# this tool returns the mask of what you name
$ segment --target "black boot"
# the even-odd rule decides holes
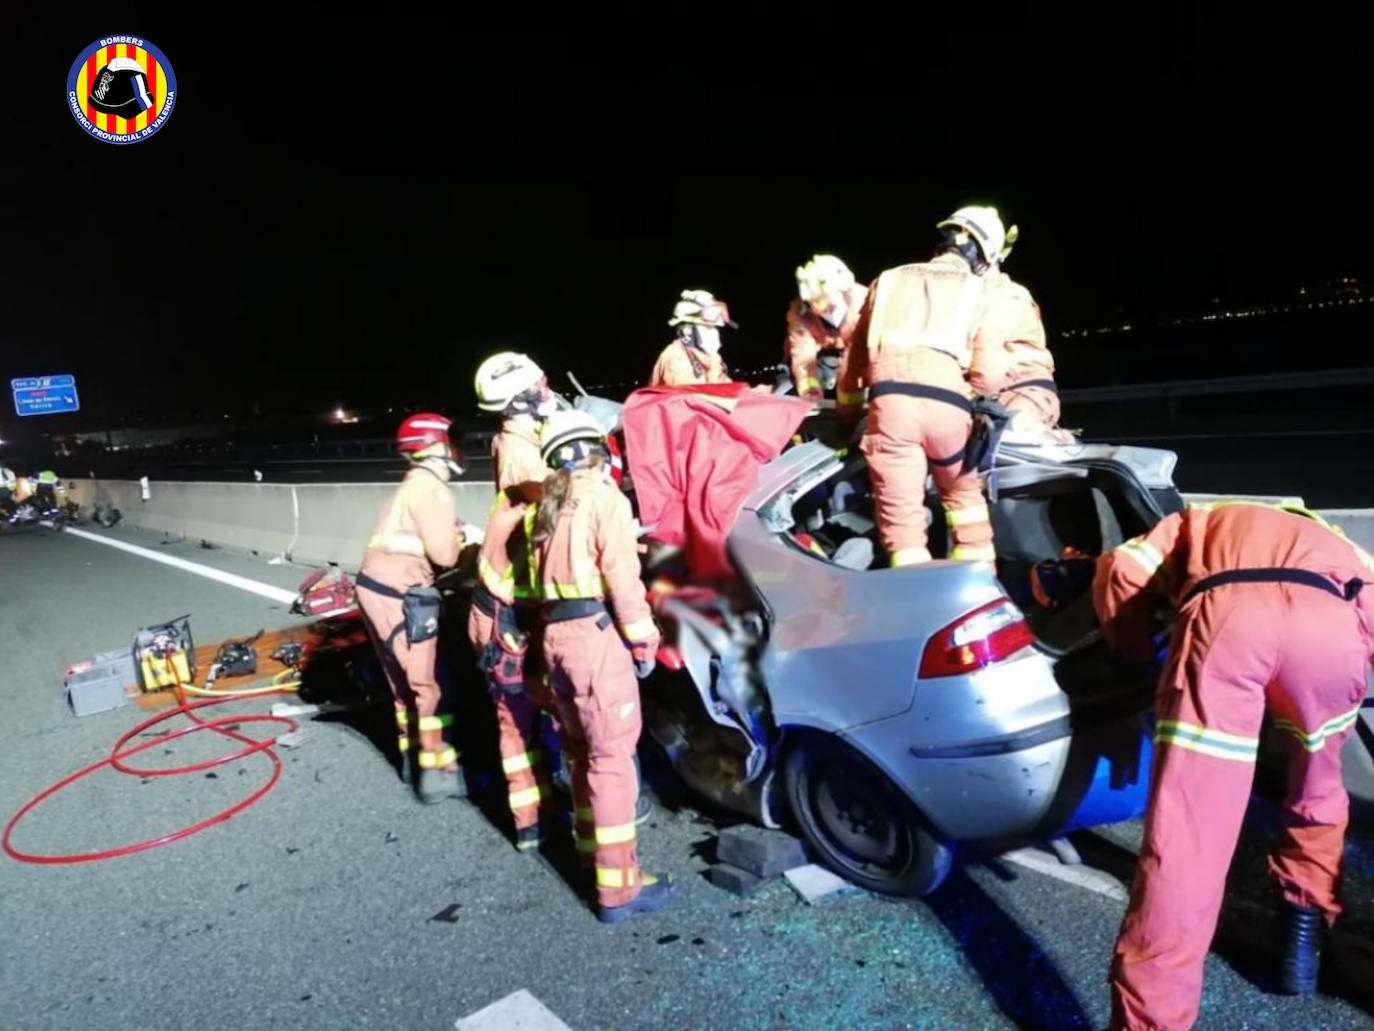
[[[1285,903],[1283,907],[1284,926],[1278,990],[1283,994],[1302,995],[1316,992],[1320,954],[1325,925],[1323,912],[1317,908],[1299,907]]]

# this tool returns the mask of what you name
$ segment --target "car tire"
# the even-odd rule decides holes
[[[790,748],[784,760],[783,777],[790,812],[807,842],[824,865],[853,884],[883,895],[907,897],[929,895],[943,883],[952,865],[952,851],[933,831],[911,800],[877,767],[851,747],[829,735],[808,733]]]

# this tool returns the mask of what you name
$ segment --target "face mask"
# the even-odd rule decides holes
[[[698,345],[701,350],[710,355],[715,355],[720,351],[721,345],[719,329],[712,327],[704,327],[698,326],[697,331]]]

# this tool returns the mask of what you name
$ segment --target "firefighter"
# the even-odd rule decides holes
[[[34,498],[41,514],[46,516],[56,512],[58,508],[57,493],[61,482],[54,470],[41,470],[35,478]]]
[[[1373,559],[1313,513],[1285,506],[1230,502],[1192,506],[1099,559],[1091,590],[1107,642],[1129,659],[1150,659],[1152,607],[1162,602],[1178,614],[1156,699],[1155,758],[1139,864],[1112,961],[1113,1029],[1187,1029],[1198,1017],[1204,960],[1215,930],[1226,878],[1254,777],[1262,721],[1267,715],[1291,752],[1288,797],[1268,866],[1281,892],[1285,924],[1277,984],[1287,994],[1314,992],[1321,938],[1341,911],[1337,893],[1349,801],[1342,782],[1341,747],[1356,723],[1374,650]]]
[[[785,356],[798,396],[820,400],[824,395],[820,366],[822,351],[838,357],[843,354],[853,336],[868,290],[865,285],[857,283],[854,274],[839,258],[831,255],[815,255],[804,265],[796,269],[798,296],[787,308]]]
[[[7,518],[12,514],[14,510],[17,485],[17,477],[13,470],[7,467],[0,466],[0,517]]]
[[[552,415],[543,430],[542,456],[554,473],[547,482],[532,528],[534,580],[544,599],[543,655],[560,718],[563,747],[570,761],[578,850],[594,867],[600,919],[607,923],[660,908],[675,892],[671,880],[642,873],[637,857],[636,800],[639,787],[634,758],[642,724],[638,682],[653,671],[660,635],[649,609],[641,577],[634,521],[628,500],[611,482],[603,431],[595,421],[581,412],[569,411]]]
[[[995,216],[962,224],[941,223],[939,248],[932,260],[883,271],[870,289],[850,346],[845,353],[837,389],[837,409],[842,417],[853,420],[863,412],[866,386],[868,422],[861,445],[870,469],[880,539],[894,568],[929,561],[925,501],[926,473],[933,476],[953,541],[950,559],[995,563],[992,526],[976,469],[966,468],[965,457],[973,422],[973,395],[994,396],[1005,380],[1006,362],[1001,340],[984,328],[987,276],[1006,239],[1000,220]]]
[[[452,445],[449,434],[450,419],[427,411],[407,417],[398,428],[397,445],[411,467],[385,504],[366,549],[356,582],[358,604],[393,693],[400,748],[405,763],[418,736],[418,796],[425,803],[466,796],[466,786],[459,772],[459,756],[451,741],[452,713],[444,712],[438,632],[439,596],[433,587],[436,568],[454,567],[471,530],[459,524],[450,479],[462,473],[461,456]]]
[[[492,441],[493,478],[497,492],[488,518],[478,560],[478,579],[469,613],[468,636],[492,697],[497,719],[500,752],[518,851],[532,850],[541,843],[541,822],[546,824],[551,796],[548,767],[538,737],[538,719],[541,709],[556,718],[556,709],[545,687],[537,631],[539,605],[530,583],[526,519],[542,496],[544,478],[550,473],[540,453],[539,429],[552,404],[544,371],[525,355],[505,351],[484,361],[476,374],[475,387],[480,409],[502,415],[501,428]]]
[[[1055,381],[1055,362],[1048,346],[1040,309],[1027,289],[1010,278],[1002,268],[1019,236],[1018,226],[1013,226],[1005,233],[1005,241],[986,277],[988,296],[985,332],[1002,340],[1008,365],[1007,382],[997,394],[997,401],[1013,415],[1009,428],[1019,436],[1054,444],[1073,443],[1073,434],[1059,428],[1060,402]],[[994,208],[967,207],[956,212],[939,226],[973,229],[980,220],[989,222],[997,217]]]
[[[728,306],[704,290],[685,290],[681,294],[668,324],[677,328],[678,338],[661,351],[651,375],[650,387],[672,387],[714,383],[729,383],[731,379],[720,353],[721,346],[720,331],[726,327],[737,329],[737,324],[730,320]]]

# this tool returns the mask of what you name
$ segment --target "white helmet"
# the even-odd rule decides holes
[[[486,359],[477,370],[474,383],[480,409],[492,412],[504,412],[516,398],[540,385],[546,378],[542,369],[525,355],[513,352],[501,352]]]
[[[854,274],[839,258],[832,255],[815,255],[804,265],[796,268],[796,275],[799,297],[803,302],[812,303],[821,301],[836,294],[852,289],[856,282]]]
[[[714,297],[709,291],[697,290],[683,290],[667,325],[674,326],[688,324],[716,328],[738,328],[737,324],[730,319],[728,305]]]
[[[992,266],[1000,264],[1008,255],[1019,234],[1019,229],[1015,225],[1009,230],[1005,229],[997,208],[989,206],[967,206],[959,209],[946,219],[937,224],[937,229],[953,228],[967,232],[977,245],[985,261]]]
[[[551,414],[543,424],[540,435],[541,457],[550,468],[558,470],[581,461],[598,450],[604,454],[606,450],[606,435],[600,423],[588,413],[576,410],[559,410]]]

